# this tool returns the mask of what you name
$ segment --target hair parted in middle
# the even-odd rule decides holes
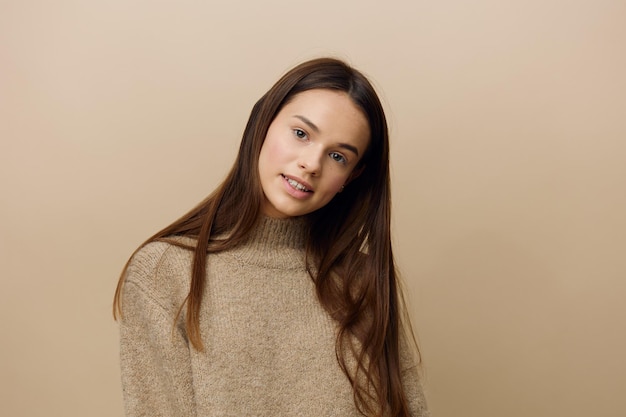
[[[227,177],[215,191],[188,213],[147,240],[144,244],[161,239],[186,248],[172,236],[188,236],[197,239],[197,244],[189,249],[194,251],[190,291],[181,312],[185,314],[188,337],[196,350],[204,350],[199,327],[200,308],[206,279],[207,253],[223,251],[243,242],[260,217],[264,197],[259,175],[259,155],[270,125],[280,110],[299,93],[315,89],[327,89],[346,93],[363,113],[369,125],[370,139],[368,147],[356,168],[361,172],[325,206],[307,215],[310,232],[306,249],[308,270],[314,282],[320,303],[338,324],[336,354],[340,366],[352,384],[356,407],[365,415],[409,416],[407,401],[401,381],[399,355],[399,340],[403,330],[402,295],[396,275],[390,235],[390,219],[391,213],[388,128],[382,105],[372,85],[363,74],[340,60],[331,58],[320,58],[302,63],[286,73],[254,105],[244,131],[237,158]],[[125,270],[117,287],[113,314],[122,314],[120,296]],[[356,361],[356,367],[349,367],[350,357]],[[226,239],[212,239],[223,234],[229,235]]]

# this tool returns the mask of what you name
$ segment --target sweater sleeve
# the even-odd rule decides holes
[[[408,399],[411,416],[416,417],[430,417],[430,413],[426,403],[422,385],[420,379],[418,369],[418,365],[413,366],[413,367],[403,370],[402,375],[404,389]]]
[[[402,369],[401,375],[403,387],[406,394],[410,411],[412,417],[431,417],[430,411],[429,411],[424,393],[419,370],[420,366],[417,361],[413,350],[406,339],[406,335],[401,336],[400,351],[400,357]]]
[[[163,305],[150,287],[146,285],[146,276],[156,272],[154,268],[135,268],[131,260],[122,294],[122,317],[120,321],[120,357],[124,403],[127,417],[149,416],[154,417],[180,417],[195,416],[195,408],[189,345],[182,322],[174,323],[176,312]]]

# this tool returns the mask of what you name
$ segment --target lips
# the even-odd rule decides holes
[[[311,193],[313,192],[312,188],[309,184],[302,180],[287,176],[283,174],[281,174],[285,179],[290,186],[299,191]]]

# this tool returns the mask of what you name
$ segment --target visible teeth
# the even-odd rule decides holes
[[[308,189],[298,182],[292,179],[288,178],[286,178],[288,183],[293,187],[301,191],[309,191]]]

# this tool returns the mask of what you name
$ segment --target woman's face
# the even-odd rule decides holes
[[[264,214],[271,217],[283,218],[308,214],[324,206],[353,178],[359,173],[354,170],[366,150],[370,140],[369,125],[363,113],[345,92],[322,89],[313,89],[298,94],[282,108],[270,125],[259,156],[259,174],[264,197],[261,209]]]

